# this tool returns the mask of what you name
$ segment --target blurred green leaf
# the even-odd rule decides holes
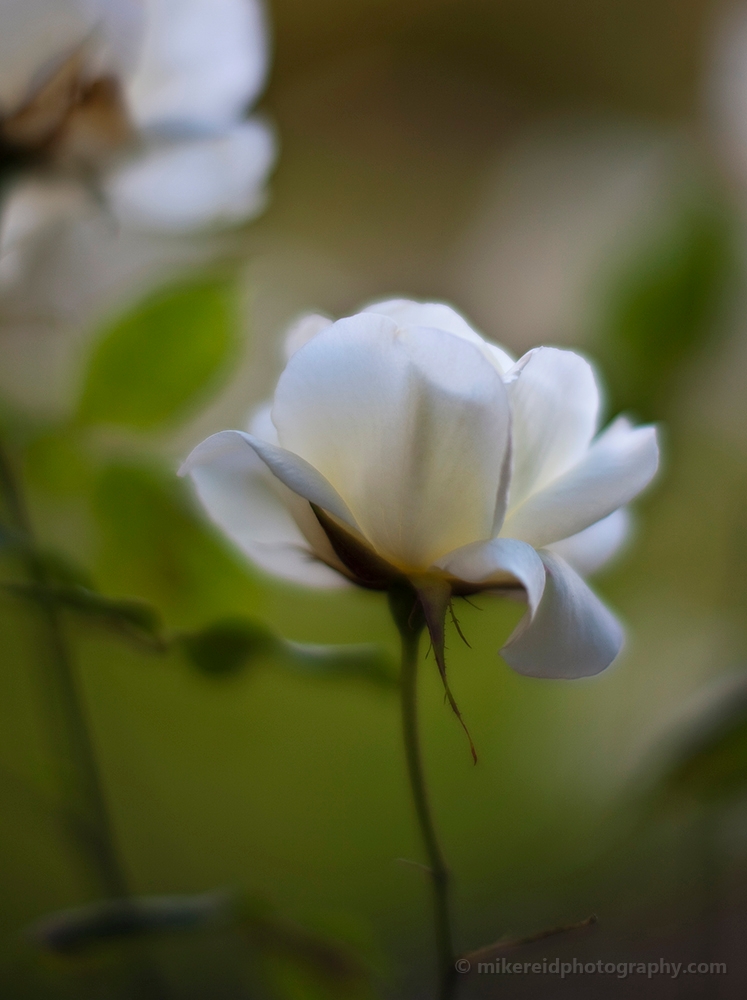
[[[721,680],[701,694],[697,704],[673,739],[673,748],[669,753],[667,765],[659,781],[657,791],[666,796],[677,795],[708,801],[715,801],[747,792],[747,675],[740,675],[725,682]]]
[[[194,510],[184,484],[173,474],[137,465],[115,464],[101,470],[95,483],[93,505],[98,525],[100,543],[95,574],[101,590],[108,593],[136,594],[159,608],[173,627],[189,629],[219,618],[258,612],[259,590],[246,563]]]
[[[78,958],[100,952],[103,948],[157,935],[193,933],[218,928],[237,927],[245,936],[276,983],[296,983],[304,992],[282,989],[285,997],[370,997],[367,987],[371,977],[367,965],[350,945],[310,930],[279,916],[267,902],[258,897],[220,890],[193,895],[146,896],[104,900],[46,915],[25,929],[24,936],[29,943],[47,954]]]
[[[373,1000],[376,995],[373,990],[369,975],[346,976],[332,970],[332,962],[321,960],[320,950],[316,955],[295,953],[285,950],[278,949],[269,952],[263,956],[265,973],[272,985],[272,994],[287,1000],[334,1000],[341,997],[359,1000]]]
[[[177,642],[187,658],[197,669],[206,674],[221,675],[236,673],[260,657],[277,650],[280,644],[270,631],[259,624],[245,619],[233,619],[214,623],[199,633],[179,636]]]
[[[176,640],[189,662],[203,673],[215,675],[229,675],[254,665],[262,658],[271,657],[273,662],[291,671],[312,677],[329,678],[357,677],[385,686],[392,686],[396,684],[392,663],[382,647],[367,644],[334,646],[330,645],[301,644],[275,636],[266,626],[248,619],[236,618],[214,622],[201,631],[177,636]]]
[[[660,400],[670,388],[672,377],[683,360],[706,342],[716,330],[719,310],[728,281],[734,270],[735,254],[733,228],[721,204],[706,193],[697,192],[685,201],[678,216],[663,235],[641,253],[611,282],[604,307],[608,320],[602,323],[595,349],[602,363],[612,396],[612,410],[631,409],[645,419],[661,416]]]
[[[102,945],[158,933],[200,930],[228,920],[232,909],[233,895],[224,891],[191,895],[153,896],[106,900],[53,913],[38,920],[26,930],[25,935],[28,940],[44,951],[67,955],[76,954]]]
[[[98,341],[86,373],[78,414],[82,422],[120,425],[138,429],[150,429],[179,418],[205,396],[206,392],[214,386],[221,371],[225,371],[235,346],[236,317],[232,291],[225,281],[203,280],[159,292],[113,323]]]
[[[397,685],[392,664],[382,647],[367,644],[334,646],[296,643],[277,636],[261,623],[247,618],[221,619],[198,631],[167,636],[163,631],[159,614],[152,606],[141,600],[111,599],[64,577],[62,582],[53,579],[46,582],[12,581],[1,584],[6,591],[38,602],[53,601],[57,606],[109,628],[156,651],[164,652],[173,646],[178,647],[189,662],[202,673],[210,675],[230,675],[252,666],[264,658],[271,657],[275,663],[299,673],[315,677],[357,677],[385,686]]]

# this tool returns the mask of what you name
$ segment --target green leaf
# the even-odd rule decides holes
[[[721,679],[702,693],[685,723],[681,725],[673,738],[666,766],[659,781],[657,790],[667,796],[684,796],[704,801],[715,801],[747,792],[747,675],[739,675],[725,680]]]
[[[329,678],[358,677],[387,687],[396,684],[391,662],[381,647],[366,644],[335,646],[296,643],[274,635],[266,626],[250,619],[234,618],[215,622],[199,632],[179,635],[175,640],[190,663],[203,673],[215,675],[234,674],[268,657],[279,666],[310,677]]]
[[[261,625],[246,619],[231,619],[211,624],[201,632],[179,636],[176,641],[189,661],[201,672],[214,675],[229,675],[249,666],[259,658],[275,651],[280,645],[272,633]]]
[[[134,465],[116,464],[102,469],[95,485],[93,502],[99,530],[99,544],[95,572],[99,588],[107,593],[136,594],[158,607],[172,627],[191,629],[211,620],[258,611],[260,592],[247,561],[228,544],[202,517],[187,493],[187,485],[172,472]]]
[[[236,319],[232,291],[224,280],[203,280],[159,291],[108,328],[98,342],[88,366],[78,412],[79,421],[89,424],[109,424],[138,429],[150,429],[179,419],[198,403],[215,384],[220,373],[226,371],[235,346]]]

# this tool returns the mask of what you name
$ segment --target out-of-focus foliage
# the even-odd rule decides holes
[[[260,956],[265,977],[283,997],[314,1000],[335,997],[353,997],[362,1000],[375,996],[372,986],[374,964],[370,948],[363,943],[352,940],[353,935],[336,933],[333,937],[329,932],[304,927],[282,918],[264,901],[245,896],[237,907],[238,924]]]
[[[676,797],[714,804],[747,793],[747,677],[739,675],[725,682],[719,681],[715,690],[702,692],[696,710],[691,711],[672,740],[674,746],[670,748],[667,765],[658,782],[657,791],[668,799]]]
[[[602,323],[597,335],[602,367],[611,390],[611,411],[631,410],[648,420],[662,417],[666,400],[685,360],[711,340],[718,329],[726,289],[736,273],[736,233],[727,208],[712,190],[689,191],[670,223],[610,281]]]
[[[41,949],[56,954],[79,954],[100,945],[156,933],[199,929],[228,920],[233,901],[230,892],[215,892],[191,896],[145,897],[105,901],[75,908],[48,915],[26,929],[25,934],[27,939]]]
[[[191,283],[158,292],[127,315],[114,321],[111,328],[102,332],[86,371],[78,415],[80,422],[118,425],[138,429],[150,429],[179,418],[205,396],[227,365],[235,350],[236,310],[230,287],[224,280]]]
[[[3,585],[7,592],[36,603],[51,601],[61,610],[71,612],[83,623],[96,624],[121,636],[147,652],[166,653],[173,647],[182,652],[189,663],[202,673],[213,676],[227,676],[262,662],[270,662],[311,677],[362,678],[384,686],[394,686],[396,682],[393,666],[382,650],[374,645],[327,646],[292,642],[276,635],[261,623],[247,618],[237,618],[213,622],[198,632],[164,633],[157,610],[141,600],[113,600],[75,583],[47,583],[10,581]]]
[[[279,995],[291,999],[295,997],[371,997],[372,969],[363,949],[282,918],[265,900],[243,893],[222,890],[193,895],[148,896],[98,902],[47,915],[24,930],[24,938],[41,952],[59,960],[94,961],[101,952],[168,935],[194,935],[205,931],[235,929],[261,965],[263,977],[274,983]]]
[[[99,540],[95,576],[106,591],[143,596],[161,609],[167,620],[177,625],[196,620],[202,621],[232,612],[245,613],[253,608],[258,600],[257,586],[240,559],[200,519],[187,501],[184,488],[173,473],[140,464],[118,462],[104,465],[95,478],[91,499]]]
[[[79,585],[71,584],[44,584],[33,582],[10,582],[5,585],[9,592],[36,602],[49,600],[62,609],[71,611],[83,619],[112,629],[147,645],[152,644],[159,649],[159,619],[154,609],[141,601],[111,600]]]
[[[177,636],[176,641],[192,664],[205,674],[216,675],[231,674],[259,660],[269,658],[289,669],[313,677],[360,677],[385,686],[397,684],[393,666],[379,648],[367,645],[334,647],[292,642],[275,635],[269,630],[256,622],[245,619],[229,619],[213,623],[200,632]]]
[[[197,669],[207,674],[220,675],[232,674],[248,665],[251,661],[263,656],[272,655],[277,640],[269,631],[258,623],[240,619],[232,619],[211,624],[201,632],[181,637],[180,642],[185,654]]]

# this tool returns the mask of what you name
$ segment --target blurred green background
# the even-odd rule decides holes
[[[520,353],[539,342],[576,345],[597,359],[608,390],[607,416],[623,410],[663,424],[664,471],[636,511],[636,536],[628,551],[595,585],[628,625],[626,652],[609,671],[590,681],[549,683],[515,676],[496,654],[521,612],[485,595],[459,613],[471,650],[449,636],[450,681],[480,754],[475,768],[430,659],[423,670],[423,738],[435,809],[456,882],[456,922],[461,950],[598,914],[598,930],[527,954],[729,962],[723,981],[464,979],[463,996],[744,996],[747,869],[743,715],[710,721],[713,738],[694,752],[717,754],[720,771],[700,783],[667,762],[703,727],[701,701],[736,702],[711,684],[747,671],[745,643],[747,446],[744,214],[747,183],[726,161],[706,95],[719,58],[713,40],[720,8],[707,0],[399,1],[277,0],[271,5],[276,59],[263,109],[276,123],[282,147],[268,212],[242,232],[172,242],[93,231],[87,220],[65,223],[21,287],[5,291],[0,306],[0,414],[12,463],[23,479],[39,544],[55,556],[54,580],[92,583],[106,598],[139,599],[156,608],[168,633],[192,633],[218,620],[242,617],[303,643],[397,643],[380,595],[306,593],[259,575],[210,528],[174,469],[209,431],[244,425],[247,413],[272,391],[284,326],[303,309],[345,315],[370,298],[397,295],[451,301],[488,335]],[[39,958],[20,930],[44,914],[99,898],[101,891],[59,820],[60,774],[48,723],[38,607],[29,596],[4,587],[0,593],[1,980],[7,997],[117,997],[129,995],[124,962],[156,962],[164,997],[432,997],[429,890],[422,873],[396,859],[422,860],[404,779],[396,690],[373,670],[309,670],[271,646],[234,671],[201,672],[179,646],[162,653],[102,613],[62,612],[95,738],[121,856],[136,894],[193,894],[237,886],[295,924],[346,943],[373,973],[372,987],[328,982],[279,959],[258,971],[257,946],[235,926],[159,935],[139,950],[102,947],[73,958]],[[24,566],[10,541],[2,542],[3,580],[19,580]]]

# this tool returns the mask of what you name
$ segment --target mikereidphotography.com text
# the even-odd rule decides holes
[[[624,979],[633,976],[644,976],[650,979],[659,976],[677,979],[685,975],[727,975],[727,964],[722,962],[675,962],[662,959],[647,962],[635,961],[607,961],[601,960],[584,962],[575,958],[568,960],[543,958],[539,961],[516,961],[504,957],[493,961],[472,962],[467,959],[459,959],[456,963],[457,972],[464,974],[472,973],[494,975],[544,975],[559,976],[562,980],[569,976],[584,975],[604,975]]]

